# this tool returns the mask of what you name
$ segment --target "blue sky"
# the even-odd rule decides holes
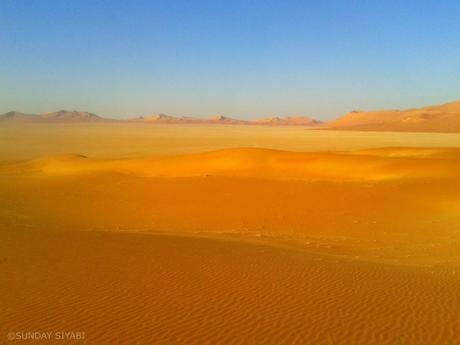
[[[111,117],[127,117],[161,112],[174,115],[209,116],[217,113],[240,118],[252,118],[261,116],[303,114],[325,120],[355,109],[400,108],[448,102],[460,98],[460,1],[391,0],[381,1],[292,1],[210,0],[168,1],[24,0],[0,0],[0,112],[15,110],[27,112],[42,112],[63,109],[85,110]]]

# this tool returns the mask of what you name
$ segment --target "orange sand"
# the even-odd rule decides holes
[[[110,157],[83,151],[89,158],[73,154],[38,157],[36,146],[23,154],[26,159],[0,162],[0,335],[5,342],[7,332],[26,331],[85,331],[87,344],[460,344],[460,208],[460,148],[378,148],[362,141],[360,150],[340,152],[293,152],[268,149],[241,148],[171,156],[153,155],[127,159],[134,153]],[[217,145],[227,146],[221,138]]]
[[[443,132],[460,133],[460,101],[455,101],[445,104],[437,105],[420,108],[415,108],[403,110],[357,111],[353,111],[326,124],[327,127],[335,129],[346,130],[375,131],[384,131],[425,132]]]
[[[85,331],[86,343],[91,344],[453,344],[458,343],[460,298],[458,277],[443,270],[432,271],[420,268],[352,262],[268,246],[195,238],[95,232],[55,232],[12,229],[3,232],[0,244],[2,275],[0,301],[2,306],[0,330],[3,337],[8,331],[41,330],[58,331],[62,330]]]
[[[16,124],[0,123],[0,161],[32,159],[52,155],[74,153],[85,155],[94,158],[113,158],[142,157],[196,153],[229,148],[252,147],[304,152],[356,150],[387,147],[460,147],[460,133],[404,133],[313,130],[306,127],[278,126],[255,126],[233,125],[228,126],[208,125],[151,125],[131,123],[122,124],[116,123],[39,124]]]

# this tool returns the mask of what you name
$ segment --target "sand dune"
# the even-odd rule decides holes
[[[460,170],[460,149],[417,149],[393,148],[378,150],[327,153],[304,153],[252,148],[240,148],[223,150],[198,154],[155,158],[103,160],[99,159],[90,159],[81,155],[63,155],[38,159],[20,164],[24,171],[38,171],[50,175],[70,175],[90,173],[120,173],[148,177],[178,177],[211,176],[243,177],[314,181],[375,181],[406,178],[455,178]],[[3,170],[16,169],[16,164],[10,168],[6,165]]]
[[[185,237],[111,233],[29,231],[17,230],[0,231],[0,266],[2,270],[0,289],[1,317],[0,332],[38,330],[58,332],[64,330],[85,331],[85,340],[72,343],[103,344],[428,344],[458,344],[459,318],[460,291],[457,277],[447,271],[432,272],[428,270],[389,265],[362,264],[345,260],[335,260],[302,252],[246,243]],[[40,343],[69,343],[62,341]]]
[[[325,123],[324,128],[339,130],[374,131],[431,132],[441,132],[460,133],[460,100],[446,104],[403,110],[354,111],[348,113],[334,120]],[[214,124],[286,126],[319,126],[322,122],[306,116],[269,117],[252,120],[241,120],[219,115],[208,118],[199,118],[184,116],[172,116],[165,114],[156,114],[148,116],[144,116],[123,120],[105,119],[93,113],[61,110],[56,112],[40,114],[41,115],[27,114],[13,111],[0,115],[0,123],[49,122],[104,122],[111,121],[125,123],[176,124],[186,125],[191,124]]]
[[[353,111],[337,119],[327,123],[326,127],[335,129],[358,130],[383,131],[398,131],[445,132],[449,132],[460,133],[460,101],[450,103],[422,108],[403,110],[392,110],[370,111],[361,112],[359,111]]]
[[[2,334],[25,331],[85,331],[87,344],[323,344],[455,344],[459,338],[460,212],[460,150],[456,134],[435,134],[355,133],[301,130],[297,128],[236,126],[206,127],[182,126],[50,125],[2,127],[1,138],[0,187],[0,328]],[[244,143],[295,150],[308,152],[235,147]],[[409,145],[378,148],[389,142]],[[79,154],[42,155],[43,153],[75,152]]]
[[[349,256],[357,255],[366,260],[409,262],[416,264],[456,262],[459,258],[456,252],[460,238],[455,230],[460,224],[460,213],[459,149],[386,148],[336,153],[296,153],[263,149],[231,149],[199,154],[135,159],[93,159],[80,155],[56,156],[22,162],[4,163],[0,165],[0,191],[4,196],[0,201],[0,221],[4,224],[21,224],[28,227],[50,227],[58,229],[103,230],[115,229],[217,234],[227,233],[252,237],[257,234],[271,241],[288,243],[311,249]]]
[[[339,118],[325,123],[323,127],[336,130],[375,131],[382,131],[393,132],[397,131],[410,132],[435,132],[460,133],[460,100],[446,104],[403,110],[352,111]],[[172,116],[160,113],[148,116],[143,116],[127,119],[107,119],[91,113],[61,110],[56,112],[40,114],[41,115],[27,114],[13,111],[0,115],[0,124],[11,123],[47,123],[54,122],[58,123],[79,122],[104,122],[164,124],[186,125],[195,124],[215,124],[278,126],[302,126],[313,127],[324,124],[322,122],[306,116],[288,116],[282,117],[278,116],[249,120],[237,119],[220,115],[216,115],[209,118],[203,118],[184,116]]]
[[[36,125],[22,123],[12,123],[0,125],[0,161],[33,159],[39,157],[71,153],[79,153],[92,159],[161,156],[204,152],[228,148],[249,147],[258,147],[289,151],[331,151],[358,150],[396,146],[401,147],[439,147],[460,147],[460,134],[452,133],[414,133],[307,130],[301,126],[251,126],[239,125],[225,126],[203,125],[159,125],[147,126],[135,123],[102,122],[74,123],[51,123]]]
[[[452,133],[412,133],[309,130],[301,126],[251,126],[239,125],[225,126],[203,125],[159,125],[147,126],[143,124],[110,122],[96,123],[49,123],[38,125],[8,123],[0,126],[0,160],[21,160],[60,154],[77,153],[93,158],[118,158],[159,156],[185,154],[231,148],[252,147],[268,148],[289,151],[309,152],[314,151],[342,151],[389,147],[460,147],[460,134]]]

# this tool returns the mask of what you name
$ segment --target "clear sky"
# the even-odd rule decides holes
[[[125,117],[159,113],[205,117],[216,113],[241,118],[252,118],[261,116],[302,114],[327,119],[355,109],[396,108],[428,105],[460,99],[460,1],[388,0],[335,1],[245,0],[120,1],[74,0],[0,0],[0,113],[12,110],[37,113],[62,109],[90,111],[108,117]]]

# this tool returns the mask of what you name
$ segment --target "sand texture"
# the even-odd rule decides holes
[[[358,111],[352,111],[341,117],[326,124],[328,128],[344,130],[375,131],[392,131],[415,132],[441,132],[460,133],[460,101],[455,101],[446,104],[403,110]]]
[[[284,127],[207,127],[153,126],[143,130],[134,125],[58,125],[4,126],[0,136],[0,212],[0,344],[14,344],[334,344],[460,344],[460,142],[455,134],[389,133],[315,131]],[[85,339],[71,342],[7,340],[7,332],[85,331]]]
[[[458,278],[441,270],[434,273],[429,270],[334,260],[306,253],[260,245],[208,239],[130,234],[82,232],[32,232],[16,230],[2,233],[1,249],[2,287],[6,284],[10,287],[1,291],[2,319],[0,330],[5,333],[11,330],[84,330],[87,344],[457,344],[460,327],[458,322],[460,297]]]

